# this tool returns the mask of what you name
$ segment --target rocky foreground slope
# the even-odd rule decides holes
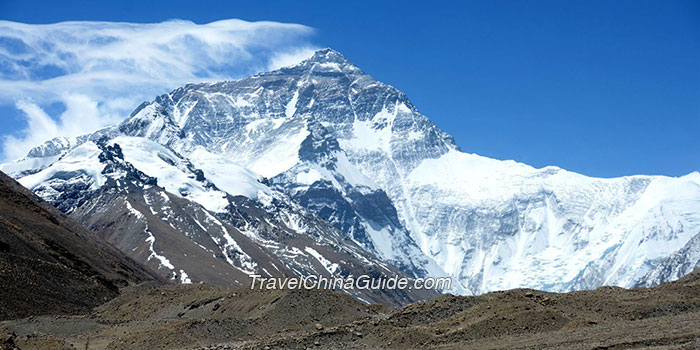
[[[520,289],[469,297],[446,295],[394,309],[378,305],[366,305],[342,293],[328,291],[232,289],[202,285],[189,285],[131,288],[115,299],[82,316],[38,317],[0,323],[0,333],[6,334],[5,339],[21,349],[344,349],[629,349],[643,348],[674,349],[696,349],[700,344],[700,273],[694,273],[680,280],[649,289],[624,289],[606,286],[595,290],[560,294]]]
[[[117,296],[119,288],[151,280],[160,281],[159,276],[143,267],[63,214],[9,177],[0,172],[0,319],[6,319],[45,314],[69,314],[84,312]]]

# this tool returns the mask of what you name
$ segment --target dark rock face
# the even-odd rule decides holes
[[[341,151],[337,140],[320,124],[315,122],[308,124],[309,136],[302,142],[298,153],[300,160],[319,164],[320,165],[329,168],[329,170],[335,170],[335,163],[338,159],[334,158],[334,153]]]
[[[52,192],[54,191],[59,194],[52,198],[52,203],[61,211],[68,214],[74,209],[85,203],[89,198],[92,192],[89,179],[84,175],[80,175],[71,179],[75,181],[67,182],[56,182],[47,184]],[[37,194],[41,195],[49,189],[44,188],[37,189]]]

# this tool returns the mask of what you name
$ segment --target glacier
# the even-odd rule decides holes
[[[419,112],[404,93],[369,76],[333,49],[323,49],[296,65],[234,81],[189,84],[141,105],[120,124],[75,139],[57,138],[33,149],[26,157],[1,168],[47,199],[60,197],[61,186],[49,185],[69,179],[89,179],[87,189],[101,185],[99,164],[85,160],[92,158],[90,142],[102,139],[122,146],[125,159],[174,194],[192,199],[213,213],[224,211],[226,194],[246,197],[263,205],[280,193],[332,225],[364,249],[413,276],[452,276],[454,293],[469,294],[523,287],[559,292],[594,288],[605,285],[628,287],[652,285],[679,278],[700,265],[700,172],[676,178],[661,176],[629,176],[617,178],[593,178],[554,167],[536,168],[510,160],[496,160],[461,151],[452,137]],[[333,262],[317,259],[330,270]],[[185,168],[198,169],[198,176],[191,171],[176,171]]]

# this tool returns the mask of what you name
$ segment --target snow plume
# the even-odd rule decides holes
[[[197,25],[189,21],[175,20],[151,24],[103,22],[67,22],[45,25],[33,25],[0,20],[0,107],[15,106],[19,116],[25,119],[26,127],[22,130],[2,130],[2,159],[9,160],[24,156],[30,147],[57,136],[77,136],[114,123],[125,116],[141,102],[189,82],[195,82],[234,79],[254,73],[297,63],[312,54],[315,48],[309,41],[314,29],[302,25],[271,22],[253,22],[232,19]],[[49,106],[62,112],[50,116],[47,112]]]

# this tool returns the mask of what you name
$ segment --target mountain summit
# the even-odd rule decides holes
[[[316,51],[311,58],[305,60],[300,64],[321,63],[336,63],[342,65],[352,65],[352,63],[340,53],[330,48],[325,48]]]
[[[242,272],[270,270],[244,245],[244,236],[293,269],[333,269],[343,261],[333,256],[340,251],[390,272],[392,264],[411,276],[453,276],[453,292],[469,294],[521,287],[558,291],[593,288],[603,285],[631,286],[656,284],[678,278],[698,267],[700,259],[700,173],[680,177],[634,176],[610,179],[591,178],[554,167],[538,169],[513,161],[500,161],[462,152],[451,137],[419,112],[405,94],[367,75],[334,50],[324,49],[296,65],[234,81],[186,85],[141,106],[120,124],[76,139],[55,139],[32,150],[26,158],[3,167],[23,184],[84,222],[106,227],[119,220],[95,209],[96,192],[106,193],[105,183],[125,184],[123,174],[138,191],[151,191],[156,185],[167,194],[139,194],[139,213],[148,218],[176,208],[168,203],[178,203],[178,214],[158,223],[177,237],[211,236],[211,245],[202,244],[216,259]],[[298,240],[310,237],[334,252],[304,243],[295,250],[278,234],[281,226]],[[172,259],[166,253],[141,246],[141,260],[165,262]],[[162,263],[172,276],[186,281],[179,269]],[[160,247],[178,244],[176,240],[164,239]],[[241,232],[241,239],[225,235],[234,230]],[[116,155],[111,166],[104,152]],[[114,240],[130,241],[113,231]],[[175,223],[186,217],[194,218],[186,224]],[[210,270],[197,273],[214,279]],[[314,263],[294,265],[305,258]],[[145,232],[141,225],[132,234]]]

